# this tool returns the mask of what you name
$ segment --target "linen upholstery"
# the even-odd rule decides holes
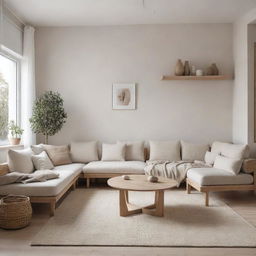
[[[102,146],[102,156],[101,160],[104,161],[125,161],[125,155],[126,145],[122,143],[111,144],[107,144],[103,143]]]
[[[43,145],[43,147],[47,153],[49,157],[54,165],[55,166],[67,164],[71,164],[72,162],[70,156],[70,154],[69,149],[67,145],[60,146],[48,145]]]
[[[125,173],[140,174],[144,174],[144,167],[146,166],[145,162],[139,161],[105,161],[107,162],[101,161],[94,161],[96,162],[91,162],[84,166],[83,168],[83,172],[86,173]]]
[[[31,145],[31,150],[32,150],[34,154],[39,154],[43,152],[44,151],[45,151],[44,147],[42,146],[45,144],[40,144],[36,145]]]
[[[15,150],[11,150],[11,149],[8,151],[7,158],[9,169],[12,172],[17,171],[15,172],[30,173],[34,171],[34,166],[31,157],[33,154],[32,150],[30,148],[26,148],[26,149]]]
[[[87,163],[92,161],[96,161],[99,160],[97,148],[97,141],[91,141],[89,142],[72,142],[70,145],[70,153],[72,161],[73,162],[83,163]]]
[[[253,176],[249,174],[245,174],[241,173],[237,175],[232,174],[231,172],[227,172],[227,171],[215,168],[191,168],[187,173],[187,178],[192,181],[195,182],[201,186],[218,185],[241,185],[252,184],[253,182]]]
[[[218,155],[215,160],[214,163],[213,167],[215,168],[224,170],[230,172],[235,175],[239,173],[241,169],[242,164],[242,160],[239,160],[226,157]]]
[[[241,159],[248,158],[249,156],[249,149],[248,145],[239,144],[235,144],[220,142],[216,141],[212,143],[211,152],[214,152],[230,158]]]
[[[125,154],[125,160],[128,161],[145,161],[144,143],[143,141],[136,141],[132,142],[132,141],[120,141],[117,143],[121,143],[126,145]]]
[[[44,151],[42,152],[41,153],[36,155],[32,155],[32,161],[37,171],[38,170],[48,170],[46,169],[50,170],[54,168],[54,167],[46,152]]]
[[[181,160],[180,151],[180,142],[178,141],[150,141],[150,156],[149,160],[152,161],[158,160],[169,161],[177,161]]]
[[[213,165],[216,158],[218,154],[219,153],[207,151],[205,154],[204,160],[206,164]]]
[[[0,195],[15,194],[20,194],[28,196],[55,196],[59,194],[69,183],[69,182],[73,179],[81,172],[83,165],[84,164],[68,164],[70,165],[65,165],[56,167],[52,170],[59,174],[59,178],[45,181],[46,182],[36,182],[25,184],[12,184],[0,186]]]
[[[181,145],[182,159],[184,161],[190,161],[199,160],[203,161],[206,153],[209,149],[209,145],[207,144],[196,144],[190,143],[183,141],[181,141]]]

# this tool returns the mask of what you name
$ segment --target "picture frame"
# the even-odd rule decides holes
[[[115,110],[135,110],[136,108],[136,84],[134,83],[114,83],[112,86],[112,109]]]

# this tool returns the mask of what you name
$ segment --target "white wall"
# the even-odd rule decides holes
[[[232,141],[232,107],[233,81],[160,81],[161,75],[173,73],[174,66],[178,58],[191,60],[199,68],[207,66],[215,61],[223,74],[233,74],[232,24],[202,24],[186,25],[147,25],[104,27],[50,28],[38,28],[36,32],[36,74],[37,96],[46,90],[59,91],[64,99],[65,108],[68,114],[68,119],[61,132],[50,138],[49,142],[59,144],[67,143],[73,140],[85,140],[96,139],[110,142],[120,139],[136,140],[141,139],[183,139],[196,142],[210,142],[214,140]],[[112,85],[116,82],[137,82],[137,111],[122,111],[112,110]]]
[[[256,145],[254,142],[254,88],[253,65],[252,47],[253,45],[254,39],[256,39],[255,33],[256,31],[253,26],[249,24],[255,21],[256,17],[256,8],[244,16],[239,19],[234,25],[234,55],[235,75],[234,88],[233,111],[233,141],[239,143],[245,143],[250,145],[251,151],[252,156],[256,156]]]

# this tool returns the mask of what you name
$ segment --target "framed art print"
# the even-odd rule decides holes
[[[114,85],[113,83],[112,94],[112,108],[117,110],[132,110],[136,109],[136,87],[135,83],[115,83]]]

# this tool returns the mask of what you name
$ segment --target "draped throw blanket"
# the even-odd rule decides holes
[[[0,176],[0,185],[5,185],[15,183],[25,183],[23,184],[34,182],[43,182],[50,179],[54,179],[59,177],[59,174],[51,170],[38,170],[29,174],[17,172],[12,172],[2,176]]]
[[[193,161],[195,162],[189,161],[180,161],[176,162],[166,161],[147,161],[146,165],[144,169],[146,175],[159,176],[161,176],[173,179],[177,181],[177,187],[179,187],[181,183],[186,177],[187,171],[192,168],[194,168],[213,167],[208,165],[201,161]]]

